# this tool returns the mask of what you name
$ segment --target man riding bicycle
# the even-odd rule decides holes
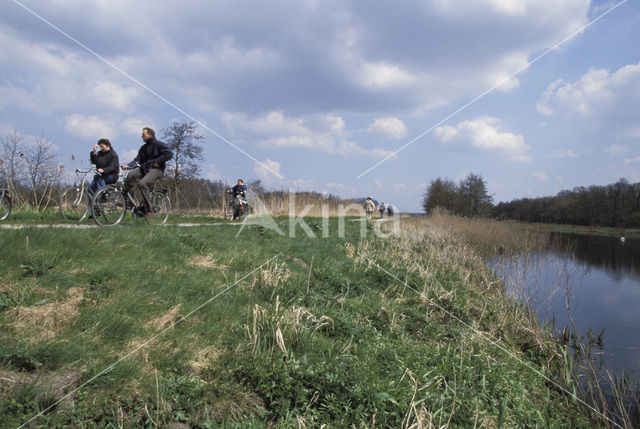
[[[144,143],[140,148],[137,155],[134,160],[127,164],[123,164],[120,168],[125,169],[132,165],[140,165],[139,169],[131,170],[124,183],[124,191],[130,192],[132,185],[136,184],[143,198],[143,205],[144,215],[146,219],[151,218],[152,214],[150,195],[150,189],[159,178],[163,175],[167,162],[173,157],[173,153],[168,145],[156,139],[154,130],[148,127],[144,127],[141,136]]]

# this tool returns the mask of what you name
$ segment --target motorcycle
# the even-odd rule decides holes
[[[230,217],[230,221],[244,217],[246,213],[247,215],[249,210],[248,201],[244,199],[242,195],[236,195],[229,203]],[[232,193],[231,191],[227,191],[227,193]]]

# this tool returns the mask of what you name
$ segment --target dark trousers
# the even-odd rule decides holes
[[[151,211],[150,190],[154,184],[163,174],[162,170],[153,168],[150,171],[143,175],[140,169],[131,170],[127,176],[125,182],[125,188],[129,193],[132,189],[132,186],[135,184],[143,198],[144,210]]]

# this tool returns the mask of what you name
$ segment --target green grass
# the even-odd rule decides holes
[[[238,237],[239,226],[154,227],[138,224],[96,229],[38,229],[0,230],[0,372],[18,379],[20,374],[54,375],[72,371],[79,377],[64,393],[83,386],[35,420],[36,426],[135,427],[186,423],[196,427],[288,427],[328,425],[332,427],[461,427],[593,427],[592,416],[574,400],[514,359],[522,359],[555,380],[561,365],[543,334],[530,332],[519,308],[506,300],[498,287],[488,287],[490,278],[468,250],[428,236],[410,241],[399,238],[376,240],[369,226],[367,239],[360,240],[359,222],[346,222],[346,237],[337,237],[337,220],[330,220],[330,238],[307,238],[300,227],[294,240],[258,226],[246,227]],[[18,427],[64,396],[38,385],[17,382],[1,385],[0,406],[3,427]],[[496,337],[509,352],[503,352],[456,319]],[[418,295],[362,257],[369,258],[424,295]],[[310,219],[307,224],[320,236],[322,220]],[[288,223],[280,218],[280,227],[288,233]],[[39,223],[41,219],[24,217],[25,222]]]

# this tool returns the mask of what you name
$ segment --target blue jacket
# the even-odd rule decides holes
[[[137,155],[134,160],[129,163],[129,165],[134,165],[139,162],[141,171],[143,175],[150,171],[153,167],[154,163],[157,163],[160,170],[164,172],[166,166],[166,162],[170,160],[173,156],[173,153],[168,145],[158,140],[154,137],[150,137],[140,148]]]

